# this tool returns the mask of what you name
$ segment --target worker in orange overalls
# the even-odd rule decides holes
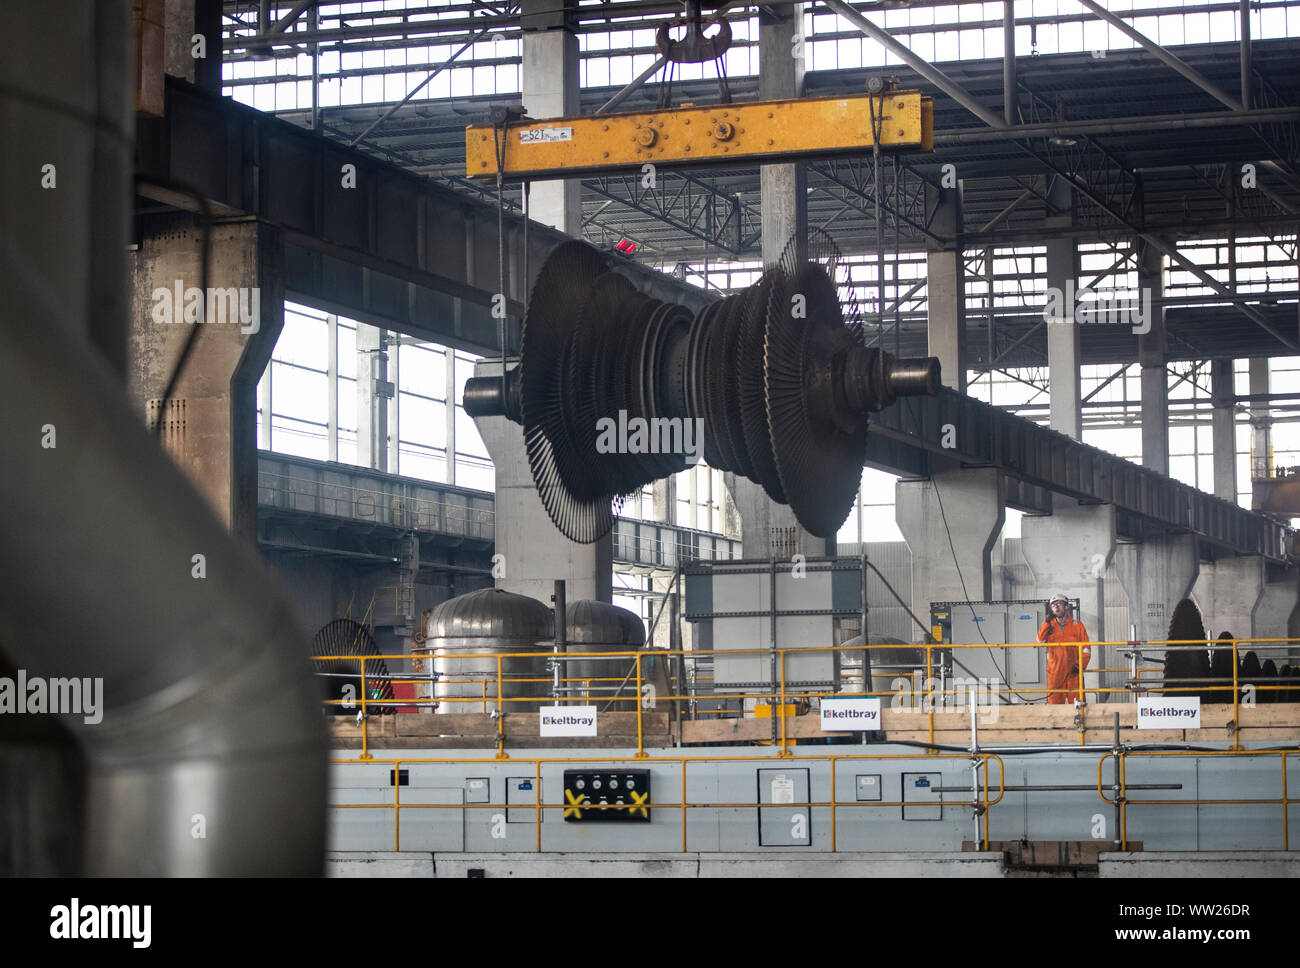
[[[1091,650],[1087,645],[1080,650],[1075,643],[1086,643],[1090,641],[1084,624],[1072,618],[1070,602],[1063,594],[1055,594],[1049,602],[1050,617],[1042,625],[1038,634],[1038,642],[1049,644],[1047,666],[1047,686],[1049,691],[1048,698],[1048,704],[1072,703],[1079,700],[1080,652],[1084,669],[1090,664]]]

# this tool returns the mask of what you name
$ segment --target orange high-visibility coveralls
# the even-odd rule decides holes
[[[1049,643],[1047,666],[1047,686],[1049,690],[1077,690],[1069,692],[1049,692],[1048,700],[1049,704],[1061,704],[1072,703],[1079,699],[1079,673],[1077,669],[1080,651],[1074,643],[1090,641],[1084,624],[1068,617],[1062,629],[1055,618],[1049,618],[1040,628],[1038,635],[1039,642]],[[1082,661],[1084,670],[1090,665],[1091,651],[1086,645],[1082,650]]]

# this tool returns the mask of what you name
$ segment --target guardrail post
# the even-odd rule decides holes
[[[368,750],[368,716],[366,711],[367,699],[366,672],[365,668],[366,656],[359,656],[360,662],[361,692],[361,712],[362,720],[361,725],[362,751],[359,759],[366,760],[373,759]]]

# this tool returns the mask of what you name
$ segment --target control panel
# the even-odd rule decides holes
[[[604,769],[600,770],[565,770],[564,775],[564,821],[569,822],[604,822],[627,821],[648,822],[650,818],[650,771],[645,769],[630,769],[618,770]]]

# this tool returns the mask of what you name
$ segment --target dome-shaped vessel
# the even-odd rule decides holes
[[[602,602],[590,600],[578,600],[569,603],[566,610],[567,622],[567,653],[635,652],[642,649],[646,640],[645,626],[641,618],[628,609]],[[624,679],[628,678],[620,693],[628,702],[615,705],[611,709],[635,709],[635,659],[630,657],[607,659],[593,657],[567,660],[565,664],[565,674],[573,696],[586,697],[603,704],[614,697]],[[648,677],[649,670],[643,659],[642,678]]]
[[[434,691],[438,713],[493,712],[497,707],[498,681],[498,655],[510,656],[500,660],[502,699],[545,698],[550,696],[549,655],[553,647],[554,628],[552,611],[536,599],[493,588],[471,592],[445,601],[431,610],[426,627],[426,643],[438,678]],[[504,712],[535,712],[538,702],[503,702]]]

